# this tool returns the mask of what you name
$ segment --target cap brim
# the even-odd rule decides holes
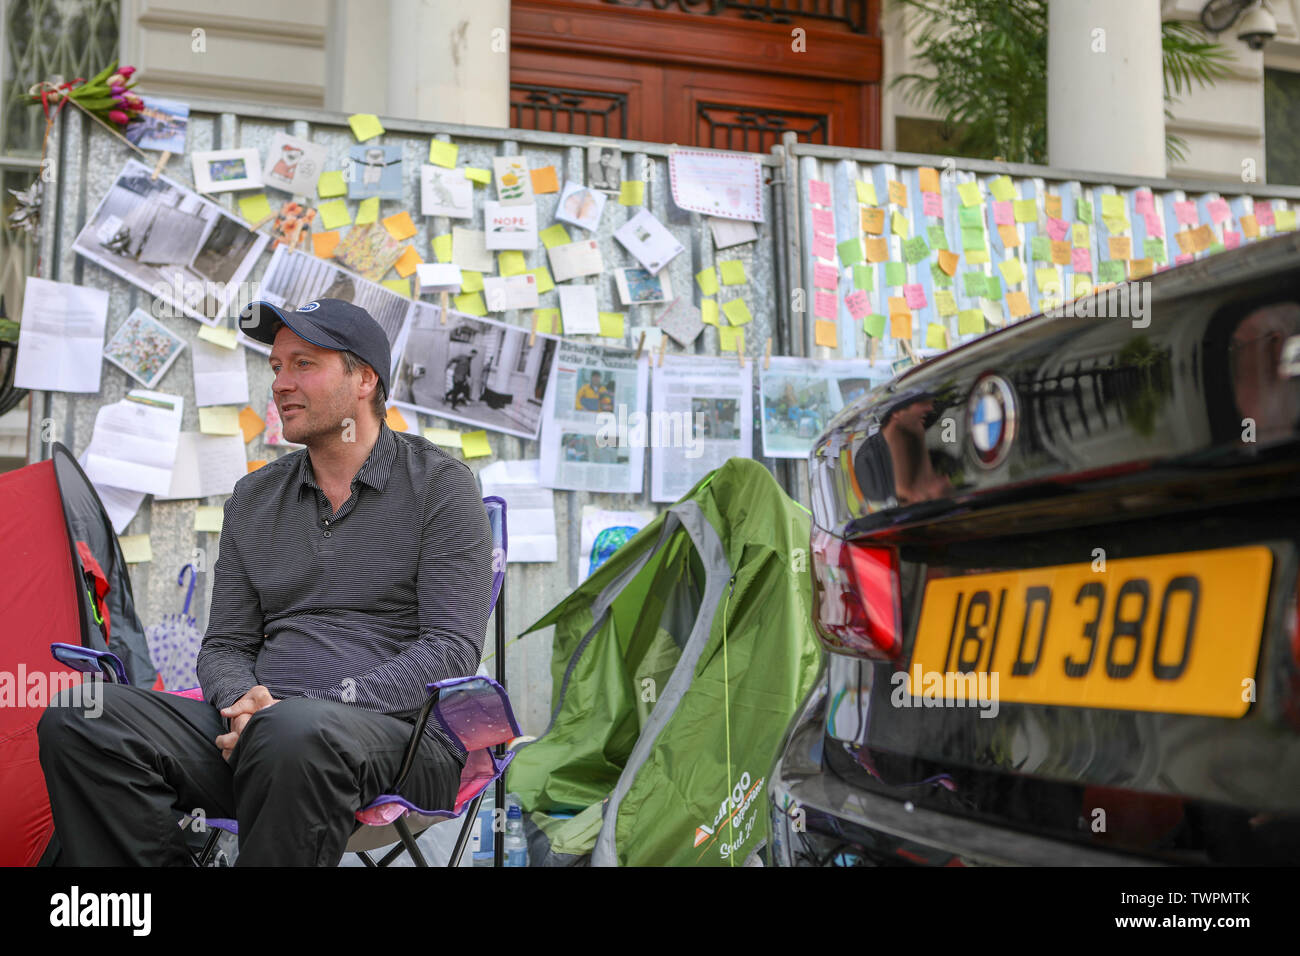
[[[265,310],[268,309],[294,333],[309,343],[320,347],[339,351],[346,350],[347,346],[334,338],[329,332],[310,320],[307,314],[296,312],[287,312],[269,302],[258,300],[250,303],[241,314],[241,328],[249,337],[268,345],[274,344],[274,321],[268,320]],[[246,326],[243,320],[244,311],[256,310],[259,316],[259,321],[256,326]]]

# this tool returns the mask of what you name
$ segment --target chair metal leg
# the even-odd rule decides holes
[[[377,865],[366,851],[355,851],[356,855],[360,858],[365,866],[371,868],[375,868]]]
[[[215,850],[222,831],[214,826],[210,831],[209,835],[202,849],[196,858],[192,851],[190,852],[195,866],[200,868],[208,866]]]
[[[403,845],[410,854],[416,867],[427,867],[428,865],[417,843],[408,826],[404,817],[400,817],[393,822],[394,827],[397,831]]]
[[[471,803],[464,813],[464,822],[448,863],[448,867],[458,867],[465,848],[469,840],[471,826],[476,824],[478,811],[484,794],[480,793]],[[494,836],[494,843],[498,842]]]
[[[400,842],[393,847],[379,860],[378,865],[381,868],[387,867],[403,853],[406,852],[406,846]]]

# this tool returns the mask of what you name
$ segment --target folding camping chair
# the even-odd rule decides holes
[[[429,695],[416,720],[397,777],[387,791],[355,814],[358,824],[344,852],[355,852],[368,867],[386,867],[406,851],[418,867],[428,866],[414,836],[441,820],[465,817],[448,865],[458,867],[487,787],[496,783],[496,807],[504,806],[504,771],[515,755],[505,745],[521,734],[504,687],[504,585],[507,547],[506,502],[493,496],[482,499],[493,531],[493,579],[492,604],[495,611],[496,679],[474,676],[453,678],[426,685]],[[412,767],[430,715],[438,720],[444,731],[458,739],[468,754],[452,809],[427,809],[418,807],[398,794]],[[61,663],[87,673],[101,673],[109,683],[129,683],[123,665],[114,653],[74,645],[53,643],[50,650]],[[208,866],[222,832],[238,835],[237,820],[211,817],[206,822],[212,831],[200,853],[192,856],[196,866]],[[200,687],[169,692],[196,700],[204,700]],[[376,862],[367,851],[397,842],[396,846]],[[503,865],[503,839],[494,840],[494,866]]]

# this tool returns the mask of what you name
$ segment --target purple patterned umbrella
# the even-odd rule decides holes
[[[178,577],[178,586],[185,587],[186,570],[191,573],[183,611],[178,614],[167,614],[160,623],[146,630],[146,639],[152,663],[160,675],[167,690],[189,689],[199,685],[195,668],[202,637],[194,617],[189,612],[196,581],[196,572],[191,564],[185,564]]]

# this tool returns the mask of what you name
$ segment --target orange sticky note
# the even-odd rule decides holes
[[[247,473],[251,473],[266,465],[268,461],[259,459],[257,460],[249,460],[247,463]]]
[[[332,231],[320,232],[312,234],[313,248],[316,256],[320,258],[332,258],[341,237],[336,229]]]
[[[940,188],[939,175],[937,169],[928,167],[923,167],[918,170],[919,176],[919,187],[922,192],[938,193],[942,190]]]
[[[403,253],[394,264],[395,269],[401,277],[405,278],[410,276],[416,269],[416,267],[424,261],[417,252],[414,246],[408,246]]]
[[[890,333],[893,338],[900,339],[910,339],[912,335],[912,315],[906,304],[906,300],[901,297],[890,297],[888,303],[890,319]]]
[[[861,207],[861,219],[862,231],[874,235],[882,235],[884,231],[884,209],[876,207]]]
[[[1147,277],[1153,273],[1154,265],[1154,259],[1135,259],[1130,261],[1130,270],[1131,278],[1136,279]]]
[[[1205,224],[1193,230],[1193,247],[1196,252],[1201,252],[1208,248],[1216,240],[1211,225]]]
[[[391,430],[404,432],[408,429],[408,424],[401,412],[395,405],[387,409],[386,418],[386,422]]]
[[[938,250],[938,263],[941,270],[946,274],[950,276],[954,276],[956,271],[959,259],[958,253],[947,250]]]
[[[394,239],[400,241],[407,239],[415,235],[417,230],[408,212],[405,210],[385,218],[382,221],[385,228]]]
[[[265,428],[265,422],[252,407],[247,406],[239,412],[238,423],[246,443],[259,435]]]
[[[815,345],[833,348],[838,348],[837,328],[835,321],[815,320]]]
[[[1049,193],[1044,196],[1045,202],[1045,209],[1047,216],[1059,219],[1063,218],[1062,215],[1062,201],[1059,194],[1051,194]]]
[[[1000,238],[1004,247],[1008,249],[1019,247],[1021,243],[1017,228],[1013,225],[1004,224],[997,227]]]
[[[1179,247],[1181,253],[1186,254],[1190,254],[1194,252],[1193,230],[1182,230],[1173,235]]]
[[[1061,265],[1066,265],[1071,263],[1071,247],[1068,241],[1061,240],[1051,242],[1051,260],[1054,264]]]
[[[1008,292],[1006,297],[1007,305],[1011,315],[1016,318],[1020,318],[1029,315],[1031,310],[1027,292],[1023,291]]]
[[[907,192],[905,184],[898,181],[889,180],[887,184],[888,188],[889,202],[902,207],[907,207]]]
[[[888,257],[888,243],[886,239],[882,238],[869,238],[865,240],[865,251],[866,257],[869,262],[876,263],[887,261]]]
[[[1244,236],[1248,238],[1254,238],[1258,237],[1259,229],[1256,217],[1253,213],[1240,216],[1241,229]]]
[[[529,170],[533,190],[535,194],[541,194],[554,193],[559,191],[556,169],[552,166]]]
[[[1132,241],[1131,237],[1123,236],[1110,236],[1108,239],[1110,259],[1127,260],[1131,258],[1132,252]]]

